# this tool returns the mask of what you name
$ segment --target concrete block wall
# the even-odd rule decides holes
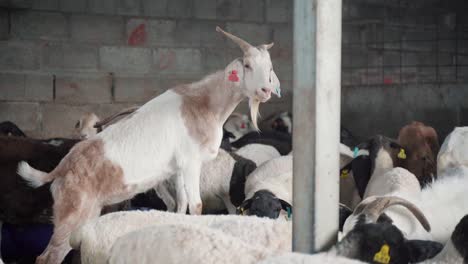
[[[194,81],[209,73],[222,68],[241,54],[238,48],[215,32],[215,26],[219,25],[255,44],[275,41],[271,54],[275,69],[282,83],[283,98],[273,100],[261,106],[261,113],[266,116],[273,112],[291,109],[292,87],[292,0],[40,0],[0,0],[0,120],[12,120],[34,137],[69,136],[78,116],[87,111],[93,111],[102,117],[129,105],[141,104],[176,84]],[[420,120],[432,125],[438,130],[442,138],[456,125],[466,125],[468,121],[468,105],[462,97],[467,93],[468,71],[468,20],[465,15],[468,10],[468,4],[463,0],[343,0],[342,105],[342,123],[361,139],[380,133],[395,137],[400,127],[411,120]],[[244,103],[237,110],[246,111],[248,106]]]
[[[70,136],[77,119],[85,112],[92,111],[103,117],[130,105],[139,105],[177,84],[193,81],[222,68],[243,53],[214,29],[218,25],[244,38],[255,45],[274,41],[277,45],[272,50],[272,58],[281,81],[284,96],[261,106],[261,113],[265,116],[277,111],[290,108],[291,102],[292,65],[291,2],[279,0],[117,0],[0,0],[0,121],[10,120],[16,123],[29,135],[37,137]],[[248,107],[244,102],[237,110],[246,111]]]
[[[378,133],[396,137],[400,128],[412,120],[419,120],[434,126],[439,133],[441,140],[456,126],[468,125],[468,117],[464,117],[468,103],[464,98],[468,90],[467,82],[468,20],[465,15],[468,8],[468,2],[461,0],[393,0],[389,1],[367,0],[343,0],[342,86],[342,124],[358,135],[362,139]]]

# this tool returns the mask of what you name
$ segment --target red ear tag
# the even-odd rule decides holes
[[[247,127],[246,126],[245,123],[242,123],[240,127],[243,129]]]
[[[239,77],[237,76],[237,72],[236,70],[232,70],[228,78],[229,81],[233,82],[237,82],[239,81]]]

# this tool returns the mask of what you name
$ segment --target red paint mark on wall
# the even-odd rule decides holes
[[[393,84],[393,79],[392,79],[388,77],[384,77],[384,83],[385,85],[389,85]]]
[[[143,22],[142,24],[140,24],[133,30],[128,39],[128,44],[132,46],[141,45],[145,43],[147,39],[146,26]]]

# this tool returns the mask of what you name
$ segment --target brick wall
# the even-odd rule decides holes
[[[276,72],[281,81],[284,96],[261,106],[263,117],[274,111],[290,110],[292,93],[292,0],[4,0],[0,0],[0,120],[10,119],[34,136],[68,136],[77,118],[86,111],[93,111],[102,117],[129,105],[140,104],[178,83],[196,80],[209,73],[222,68],[241,54],[237,48],[214,31],[215,26],[219,25],[255,44],[273,41],[277,44],[270,50]],[[468,100],[463,100],[467,91],[468,71],[468,4],[463,0],[343,0],[342,105],[342,123],[362,139],[379,132],[394,137],[401,126],[414,119],[430,123],[444,136],[456,125],[468,125]],[[244,102],[238,109],[244,111],[248,108]]]
[[[260,107],[263,115],[290,108],[291,92],[291,2],[279,0],[262,0],[258,1],[240,0],[83,0],[0,0],[0,120],[10,120],[16,123],[30,135],[39,137],[58,136],[70,136],[75,122],[83,112],[92,111],[103,117],[124,107],[142,103],[163,92],[175,84],[197,80],[210,73],[223,68],[230,62],[241,55],[241,51],[215,31],[216,24],[254,44],[260,44],[273,41],[277,44],[272,50],[272,58],[282,85],[284,97],[280,100],[276,99]],[[238,109],[244,112],[248,107],[244,102]]]

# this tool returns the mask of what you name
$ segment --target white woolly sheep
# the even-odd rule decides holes
[[[260,166],[250,174],[245,183],[245,195],[246,199],[241,204],[240,209],[243,214],[244,210],[249,215],[255,215],[261,217],[278,218],[281,210],[292,210],[292,164],[293,156],[288,155],[276,158],[266,162]]]
[[[441,147],[437,159],[437,176],[443,176],[445,170],[455,167],[464,166],[468,166],[468,127],[456,127],[446,138]]]
[[[191,263],[204,263],[208,264],[229,263],[253,264],[273,253],[267,249],[247,243],[233,236],[228,235],[221,231],[215,229],[198,226],[180,224],[178,225],[160,225],[136,231],[122,237],[117,240],[112,248],[109,260],[109,264],[131,263],[135,260],[135,256],[138,256],[138,263],[163,263],[168,264]]]
[[[280,214],[281,210],[292,210],[292,187],[293,157],[291,152],[291,154],[273,159],[266,162],[257,168],[247,179],[245,186],[245,192],[246,198],[239,209],[249,215],[255,215],[263,217],[277,218]],[[340,165],[344,165],[341,162],[348,162],[352,157],[352,153],[350,149],[340,143]],[[341,188],[345,190],[350,189],[349,193],[353,193],[354,185],[350,185],[343,184]]]
[[[410,172],[406,169],[399,167],[391,169],[380,176],[375,178],[372,182],[369,183],[366,193],[366,198],[371,196],[384,195],[394,193],[405,193],[409,195],[413,194],[418,195],[421,190],[421,186],[417,178],[414,174]]]
[[[187,224],[198,225],[217,229],[228,235],[232,235],[253,246],[255,245],[271,249],[276,252],[287,252],[291,251],[292,227],[292,221],[277,220],[273,220],[265,218],[249,217],[233,215],[204,215],[198,216],[178,214],[153,210],[144,212],[140,211],[120,212],[109,214],[87,223],[72,234],[70,241],[71,246],[75,249],[80,250],[83,264],[90,263],[105,263],[110,254],[111,247],[118,238],[129,233],[143,228],[157,225],[172,224]]]
[[[203,213],[215,213],[227,209],[230,214],[236,213],[236,207],[240,205],[245,198],[244,189],[245,182],[249,174],[256,169],[256,167],[266,161],[280,156],[279,152],[274,148],[270,146],[258,144],[252,144],[244,147],[233,153],[227,152],[220,149],[218,155],[214,160],[206,162],[202,165],[200,180],[200,192],[202,201],[204,205]],[[177,204],[174,198],[176,195],[175,184],[172,178],[158,185],[155,189],[157,193],[165,203],[169,211],[174,212]]]
[[[384,222],[390,222],[400,230],[404,234],[407,239],[413,239],[435,241],[444,244],[447,242],[451,234],[458,222],[468,211],[468,203],[466,197],[468,190],[468,168],[462,167],[445,170],[448,175],[434,182],[419,192],[395,191],[382,196],[371,196],[361,202],[354,212],[346,221],[344,228],[344,235],[363,224],[370,223],[376,223],[379,218],[385,212]],[[410,211],[408,211],[401,207],[396,207],[391,205],[401,205]]]
[[[269,101],[272,92],[279,94],[279,81],[274,71],[268,50],[273,44],[254,46],[239,38],[221,30],[218,26],[217,31],[234,41],[242,49],[244,56],[231,62],[225,69],[212,74],[197,82],[177,86],[168,90],[145,104],[129,117],[108,127],[102,132],[76,145],[51,173],[45,173],[34,169],[24,162],[19,164],[18,171],[21,176],[36,187],[52,181],[51,191],[54,198],[54,232],[48,247],[38,259],[36,263],[60,263],[69,251],[68,238],[72,231],[89,220],[98,216],[102,206],[117,203],[156,186],[173,175],[177,180],[177,202],[181,208],[188,207],[190,214],[201,214],[202,208],[199,186],[201,163],[216,158],[222,137],[222,125],[239,103],[245,98],[249,98],[253,126],[257,128],[257,118],[259,103]]]
[[[272,250],[269,248],[249,243],[235,236],[227,234],[216,229],[199,226],[183,224],[159,225],[132,232],[119,238],[112,247],[109,263],[115,264],[122,263],[128,263],[134,261],[135,255],[138,256],[139,263],[206,263],[210,264],[221,263],[284,263],[288,264],[303,263],[318,263],[351,264],[364,263],[359,261],[345,258],[328,253],[309,255],[294,253],[283,253]]]
[[[446,244],[441,252],[434,258],[424,262],[426,264],[434,264],[457,263],[468,263],[468,213],[460,221],[453,232],[450,240]]]
[[[293,253],[285,253],[279,255],[271,256],[263,260],[258,262],[258,264],[303,264],[310,263],[331,264],[362,264],[366,263],[356,260],[347,258],[328,253],[309,254]]]
[[[258,144],[251,144],[244,146],[234,152],[238,155],[242,157],[253,161],[258,166],[259,166],[265,162],[270,160],[281,156],[279,152],[273,147],[268,145]]]
[[[347,184],[352,185],[353,181],[358,191],[359,196],[364,198],[369,196],[368,193],[377,192],[380,190],[385,189],[385,186],[379,186],[380,179],[385,173],[394,168],[395,164],[397,160],[405,157],[398,154],[404,154],[404,149],[397,143],[393,140],[383,136],[377,135],[358,146],[358,154],[362,153],[341,169],[341,178],[349,178]],[[356,205],[355,201],[361,200],[353,198],[350,194],[349,190],[344,197],[349,197],[341,202],[347,205],[353,209]]]

